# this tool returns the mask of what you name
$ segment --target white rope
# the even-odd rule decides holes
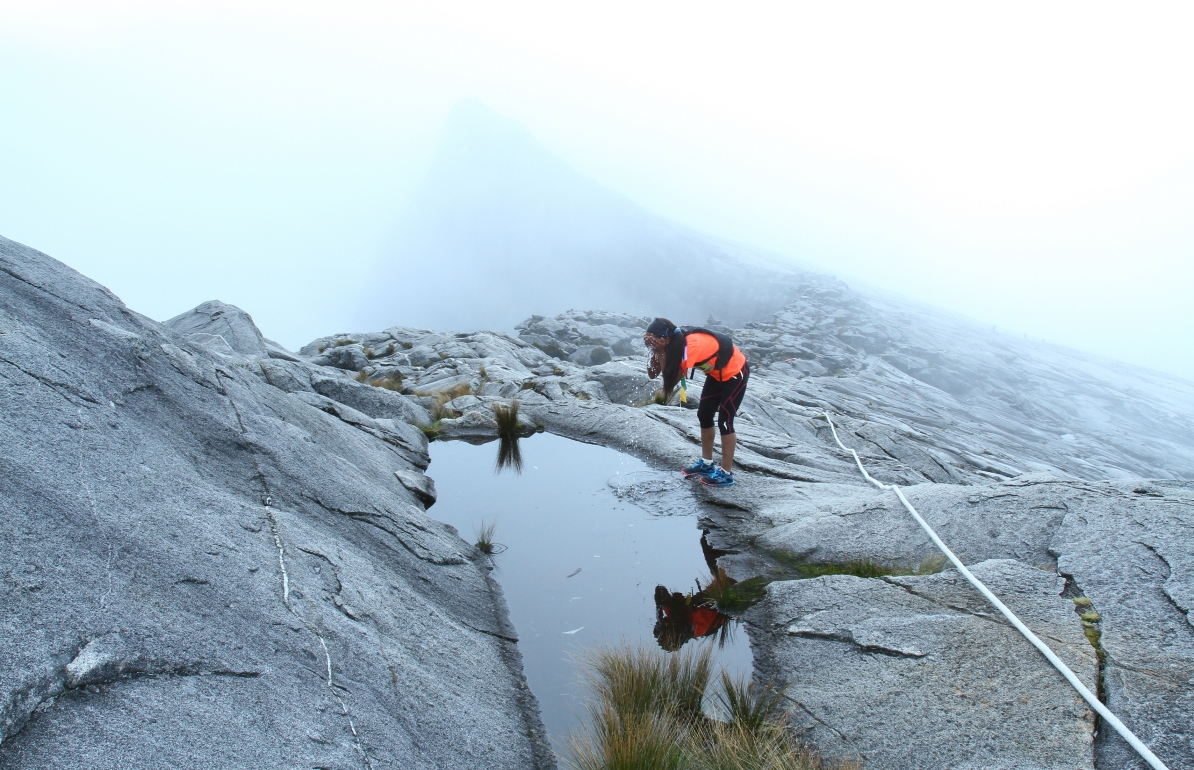
[[[978,580],[942,541],[908,501],[899,487],[893,484],[884,484],[871,477],[864,468],[855,450],[846,447],[839,439],[829,414],[825,412],[825,417],[831,429],[834,439],[841,448],[852,455],[859,470],[866,479],[879,488],[894,491],[905,507],[933,542],[963,576],[990,601],[1017,630],[1042,653],[1045,657],[1067,680],[1097,713],[1110,725],[1156,770],[1168,770],[1165,764],[1100,701],[1056,655],[1049,646],[1044,643],[1015,616],[982,582]]]

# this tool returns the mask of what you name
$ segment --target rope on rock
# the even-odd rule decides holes
[[[1155,770],[1168,770],[1165,764],[1151,752],[1149,748],[1110,711],[1055,654],[1050,647],[1043,642],[1005,605],[980,581],[969,570],[943,542],[905,497],[901,489],[896,484],[884,484],[871,477],[862,464],[856,451],[843,445],[827,411],[824,416],[839,447],[852,455],[859,470],[866,479],[879,488],[894,491],[904,506],[932,541],[962,575],[1057,669],[1096,712],[1123,737],[1142,758]]]

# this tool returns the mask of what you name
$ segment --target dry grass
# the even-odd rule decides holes
[[[434,421],[453,418],[459,416],[445,404],[458,397],[471,394],[472,390],[470,384],[466,382],[461,382],[449,388],[441,390],[416,390],[415,394],[421,396],[430,396],[433,401],[430,411]]]
[[[749,730],[764,730],[770,728],[772,716],[780,712],[782,697],[771,685],[760,687],[755,685],[745,677],[734,678],[724,669],[721,673],[721,687],[715,697],[715,705],[722,718],[730,725]]]
[[[368,372],[364,370],[357,372],[354,376],[354,380],[359,383],[363,383],[367,380]]]
[[[515,398],[506,405],[495,403],[491,405],[497,424],[497,432],[500,438],[511,439],[518,438],[521,434],[519,416],[520,402]]]
[[[476,540],[475,545],[481,552],[487,555],[493,555],[505,550],[505,546],[499,544],[494,541],[494,536],[496,532],[496,520],[487,524],[486,524],[483,518],[476,532]]]
[[[565,761],[565,766],[578,770],[677,770],[690,767],[688,747],[684,744],[685,728],[667,715],[653,714],[624,715],[610,708],[589,714],[593,724],[591,735],[572,739],[569,747],[570,755]]]
[[[399,374],[378,378],[368,382],[369,385],[397,392],[401,392],[403,388],[403,377]]]
[[[599,648],[589,653],[585,661],[588,667],[585,683],[603,708],[611,708],[620,714],[666,714],[688,721],[699,719],[704,696],[712,673],[711,648],[704,646],[669,655],[647,647]]]
[[[758,688],[722,673],[715,706],[720,718],[710,718],[704,711],[712,670],[710,647],[667,655],[651,648],[600,648],[585,655],[583,681],[590,693],[587,709],[589,720],[585,729],[571,735],[564,765],[573,770],[819,770],[857,770],[857,763],[826,764],[794,741],[785,726],[785,716],[776,713],[782,696],[768,687]]]

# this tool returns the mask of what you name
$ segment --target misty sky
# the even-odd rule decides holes
[[[427,170],[449,108],[470,96],[519,121],[571,166],[659,214],[722,238],[757,245],[829,272],[960,312],[1005,329],[1194,378],[1194,14],[1189,4],[1016,3],[860,4],[445,3],[61,2],[0,3],[0,234],[46,252],[110,287],[134,309],[161,321],[213,297],[249,310],[265,334],[295,349],[315,336],[348,330],[352,301]]]

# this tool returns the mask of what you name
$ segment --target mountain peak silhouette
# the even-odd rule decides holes
[[[750,260],[749,250],[724,244],[648,212],[621,195],[580,174],[541,145],[524,126],[471,99],[452,108],[432,167],[370,281],[360,308],[362,329],[396,324],[463,331],[482,328],[509,329],[532,314],[551,315],[570,309],[597,309],[666,316],[679,323],[702,323],[710,314],[732,324],[762,318],[784,306],[800,281],[797,271],[761,267]]]

